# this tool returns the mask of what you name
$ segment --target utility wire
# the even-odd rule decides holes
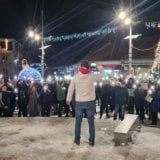
[[[154,47],[158,44],[156,44],[150,48],[145,49],[141,49],[136,47],[133,45],[132,46],[133,48],[139,51],[140,51],[144,52],[142,51],[152,50],[154,48],[156,48]]]

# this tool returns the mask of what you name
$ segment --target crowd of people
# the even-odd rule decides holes
[[[69,82],[67,81],[62,81],[54,82],[49,84],[45,83],[43,85],[40,83],[34,83],[30,81],[19,81],[15,83],[8,82],[8,80],[4,80],[1,84],[0,91],[0,117],[13,117],[15,109],[18,109],[18,117],[24,117],[31,116],[29,117],[38,116],[45,116],[56,115],[61,118],[63,114],[66,117],[70,116],[75,117],[75,95],[73,95],[72,101],[69,106],[66,102],[66,99]],[[140,82],[137,84],[136,89],[134,86],[135,80],[130,77],[127,83],[122,80],[117,81],[114,85],[109,80],[103,81],[103,85],[95,85],[96,98],[95,102],[97,106],[100,106],[100,112],[98,113],[95,109],[95,114],[99,114],[99,117],[101,119],[105,111],[106,114],[106,118],[110,118],[113,114],[113,120],[119,119],[123,120],[125,116],[125,113],[135,114],[139,115],[140,120],[143,124],[145,118],[149,118],[152,125],[156,125],[158,118],[158,112],[160,112],[160,89],[157,84],[153,86],[149,81],[146,83],[144,88],[144,83]]]
[[[104,85],[102,87],[98,86],[96,88],[96,99],[101,101],[100,106],[100,117],[101,119],[105,109],[106,113],[106,118],[110,118],[110,112],[112,113],[113,111],[113,119],[116,121],[117,117],[122,120],[124,119],[125,113],[134,114],[140,115],[139,116],[139,118],[142,123],[144,123],[144,119],[148,118],[151,122],[152,125],[157,125],[158,118],[158,114],[160,111],[160,86],[157,84],[153,83],[149,80],[144,82],[145,81],[140,81],[137,85],[135,81],[133,78],[129,78],[127,82],[124,81],[120,79],[113,85],[110,81],[106,81]]]
[[[15,83],[8,82],[6,79],[1,85],[0,98],[0,117],[12,117],[14,113],[15,109],[18,109],[18,117],[22,117],[21,116],[25,117],[30,116],[28,117],[39,116],[49,116],[52,114],[59,116],[57,117],[61,117],[64,112],[67,118],[69,115],[69,110],[72,116],[74,116],[74,109],[71,104],[71,106],[66,105],[65,101],[68,84],[62,81],[56,83],[54,82],[51,84],[44,83],[43,85],[39,82],[23,81],[19,81]]]

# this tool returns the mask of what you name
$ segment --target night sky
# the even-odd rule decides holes
[[[111,26],[116,25],[115,18],[116,13],[121,6],[129,7],[128,0],[1,0],[0,3],[0,37],[14,38],[20,42],[24,45],[24,56],[31,62],[39,62],[40,50],[39,52],[38,48],[40,44],[36,44],[30,41],[27,37],[27,32],[30,28],[35,29],[39,32],[41,32],[41,11],[43,7],[44,13],[44,36],[54,35],[57,36],[76,33],[81,33],[90,31],[94,31],[107,24],[111,22]],[[106,37],[96,37],[88,39],[82,40],[72,40],[72,41],[48,43],[53,46],[46,50],[45,62],[50,66],[65,65],[77,62],[79,60],[86,54],[94,49],[96,50],[95,43],[101,44],[105,43],[105,40],[109,40],[107,36]],[[160,0],[132,0],[133,13],[136,20],[145,21],[160,21]],[[142,27],[137,26],[137,30]],[[110,34],[109,37],[113,37]]]

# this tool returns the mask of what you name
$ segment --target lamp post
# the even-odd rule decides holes
[[[40,41],[41,39],[41,49],[40,47],[41,51],[41,55],[42,53],[41,60],[41,74],[42,80],[41,80],[43,84],[44,78],[44,59],[45,51],[44,50],[50,46],[44,46],[44,27],[43,14],[43,10],[41,11],[42,19],[42,28],[41,35],[31,30],[28,32],[28,36],[36,41]]]
[[[44,26],[43,22],[44,24],[43,19],[43,10],[41,11],[42,17],[42,35],[41,48],[42,52],[41,63],[41,70],[42,82],[43,84],[44,78],[44,54],[45,56],[44,47]]]
[[[129,74],[131,74],[132,70],[132,25],[130,22],[129,27]]]
[[[41,51],[42,49],[41,54],[42,54],[41,59],[41,71],[42,83],[44,80],[44,54],[45,56],[44,47],[43,33],[42,31],[42,36],[41,36],[37,33],[31,30],[28,32],[28,36],[34,40],[36,41],[40,41],[41,39]]]
[[[124,20],[124,24],[127,25],[129,25],[129,55],[128,59],[129,67],[129,74],[133,73],[132,72],[132,24],[131,17],[130,19],[125,11],[121,11],[118,16],[120,20]]]

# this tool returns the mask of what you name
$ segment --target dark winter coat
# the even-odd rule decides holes
[[[105,104],[110,102],[112,98],[112,89],[110,85],[104,85],[101,90],[101,100],[102,104]]]
[[[58,84],[57,83],[56,89],[57,99],[58,101],[62,101],[65,100],[65,90],[64,90],[62,85]]]
[[[38,100],[38,97],[39,99],[37,91],[34,91],[30,90],[29,93],[29,97],[28,110],[29,114],[39,115],[37,114],[40,112],[40,108]]]
[[[139,103],[140,102],[144,101],[146,96],[146,92],[142,89],[137,89],[134,91],[135,97],[135,102]]]
[[[51,106],[51,93],[48,89],[47,91],[42,93],[40,96],[40,102],[43,107],[47,106]]]
[[[115,104],[126,105],[128,101],[128,92],[127,88],[123,87],[116,87],[115,92]]]
[[[150,104],[150,112],[158,112],[160,107],[160,94],[158,92],[154,92],[151,97],[153,98]]]

